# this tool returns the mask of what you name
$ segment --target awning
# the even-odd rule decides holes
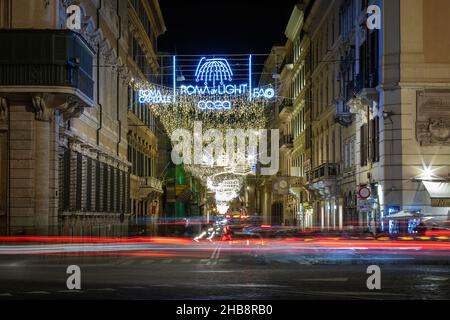
[[[432,201],[432,206],[435,207],[450,207],[450,182],[439,182],[423,181],[423,183],[429,194]]]
[[[429,193],[431,198],[450,198],[450,182],[437,182],[423,181],[423,183]]]
[[[400,220],[417,219],[422,217],[421,213],[415,212],[402,211],[398,213],[385,216],[385,219],[390,220]]]

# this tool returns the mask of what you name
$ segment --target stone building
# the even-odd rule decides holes
[[[303,28],[304,18],[304,5],[296,5],[292,13],[285,32],[290,48],[289,60],[286,65],[287,69],[292,69],[289,73],[291,79],[287,80],[290,87],[289,98],[287,102],[291,101],[292,114],[290,118],[293,136],[293,149],[291,153],[291,167],[290,192],[295,196],[293,203],[293,215],[292,219],[296,220],[296,224],[304,228],[312,226],[312,209],[309,200],[309,191],[306,185],[305,173],[310,170],[311,164],[311,146],[309,133],[311,128],[310,117],[310,92],[309,87],[310,67],[309,38],[304,36]],[[284,112],[289,111],[289,108],[282,108],[280,115]]]
[[[357,186],[367,186],[372,192],[370,199],[371,210],[366,214],[368,225],[389,229],[387,216],[398,211],[416,211],[446,220],[450,211],[450,184],[449,180],[450,164],[450,55],[450,39],[445,33],[450,7],[450,2],[443,0],[395,0],[391,1],[357,1],[362,6],[356,6],[356,18],[360,21],[366,21],[366,9],[368,5],[375,4],[380,8],[381,29],[369,30],[363,26],[357,27],[356,57],[360,57],[355,64],[356,74],[355,97],[348,104],[356,117],[355,125],[357,134],[356,146],[357,162]]]
[[[159,165],[158,160],[160,147],[158,143],[159,139],[157,131],[157,120],[147,105],[139,103],[138,94],[130,86],[129,91],[128,126],[128,160],[131,164],[130,212],[136,216],[150,216],[155,217],[159,215],[161,206],[161,198],[163,191],[161,177],[162,169]],[[129,53],[128,66],[136,76],[135,80],[154,82],[159,81],[160,68],[157,49],[156,40],[166,29],[158,1],[154,0],[148,1],[134,0],[129,2],[128,12],[129,20]]]
[[[387,228],[388,215],[402,210],[413,211],[447,217],[450,203],[448,131],[447,112],[449,101],[449,39],[443,35],[449,1],[431,0],[358,1],[354,0],[314,1],[306,0],[295,8],[286,32],[294,47],[294,77],[296,73],[296,56],[300,56],[300,65],[305,64],[306,68],[297,86],[294,78],[294,111],[305,101],[305,114],[299,119],[294,116],[294,167],[299,168],[298,176],[304,177],[313,211],[314,225],[324,228],[354,225],[372,228]],[[367,10],[370,5],[378,5],[380,29],[367,27],[368,14]],[[367,188],[371,195],[366,199],[358,195],[360,188]],[[296,29],[296,16],[302,18],[301,26]],[[302,129],[305,137],[304,147],[302,143]]]
[[[286,31],[288,37],[293,44],[293,87],[294,115],[293,119],[294,139],[293,164],[297,178],[290,188],[298,194],[299,202],[298,212],[303,227],[317,226],[324,228],[334,228],[343,226],[344,213],[347,209],[345,201],[346,188],[354,189],[351,179],[354,162],[345,165],[344,145],[351,144],[351,129],[338,119],[336,106],[340,100],[344,99],[347,79],[341,80],[342,58],[352,45],[339,20],[341,1],[305,1],[294,9]]]
[[[50,232],[49,227],[58,225],[59,220],[81,221],[81,227],[115,220],[122,213],[127,213],[134,209],[130,205],[130,172],[133,162],[129,160],[128,146],[130,142],[128,121],[130,117],[130,82],[143,74],[148,77],[147,72],[132,58],[137,56],[130,46],[135,44],[133,36],[147,34],[148,38],[141,40],[147,48],[164,28],[157,1],[69,0],[49,1],[19,0],[13,1],[1,0],[0,5],[0,36],[3,47],[0,57],[1,137],[1,182],[2,188],[0,210],[3,225],[12,228],[36,228],[43,232]],[[74,3],[81,8],[81,29],[73,31],[67,29],[67,8]],[[149,137],[143,144],[154,159],[154,150],[157,143],[151,133],[143,132]],[[160,28],[151,32],[153,25],[138,24],[146,12]],[[138,116],[135,122],[148,125],[151,121]],[[132,10],[140,3],[145,3],[144,9]],[[148,168],[141,173],[148,175]],[[145,56],[152,51],[144,51]],[[154,71],[158,66],[152,65]]]
[[[290,122],[285,119],[280,119],[279,115],[280,101],[274,101],[267,109],[267,128],[271,130],[280,130],[280,138],[279,149],[280,147],[279,169],[277,174],[273,176],[260,175],[260,163],[255,176],[252,176],[247,179],[247,188],[244,195],[248,209],[251,214],[255,213],[261,216],[264,223],[279,225],[284,224],[284,216],[286,200],[289,191],[288,186],[282,187],[287,182],[290,169],[290,163],[289,158],[292,141]],[[263,67],[259,81],[259,87],[271,85],[279,94],[283,94],[290,88],[285,84],[281,85],[281,72],[287,49],[285,46],[280,46],[276,45],[272,47],[270,54],[263,60]]]

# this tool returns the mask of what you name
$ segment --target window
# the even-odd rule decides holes
[[[348,149],[348,145],[346,142],[344,145],[344,167],[345,169],[349,168],[349,162]]]
[[[96,161],[95,180],[95,190],[96,188],[95,195],[95,210],[96,212],[100,212],[100,194],[101,190],[100,169],[100,162]]]
[[[75,208],[76,212],[81,210],[82,196],[82,173],[83,175],[82,168],[82,156],[79,152],[76,155],[76,199]]]
[[[108,167],[105,163],[103,166],[103,203],[102,210],[103,212],[107,212],[108,208],[108,185],[109,187],[108,178]]]
[[[87,180],[86,185],[86,209],[87,211],[91,211],[92,195],[92,183],[93,185],[92,176],[92,160],[91,158],[87,158]]]
[[[366,166],[368,161],[368,126],[369,125],[365,124],[364,125],[360,127],[360,145],[361,151],[360,149],[361,161],[361,166]]]
[[[331,154],[332,160],[331,158],[332,163],[336,163],[336,144],[335,146],[336,142],[335,135],[335,131],[334,128],[331,132],[332,136],[332,140],[331,145],[332,143],[332,149]]]
[[[112,167],[110,169],[110,180],[111,178],[110,187],[110,198],[109,205],[110,203],[110,208],[109,212],[115,212],[116,210],[115,206],[116,202],[115,203],[116,197],[116,169]]]
[[[69,149],[65,149],[64,151],[63,158],[63,177],[62,194],[61,194],[63,201],[63,211],[69,210],[70,206],[70,153],[71,153]]]
[[[349,168],[353,167],[354,163],[354,141],[350,141],[349,144]]]
[[[377,115],[371,122],[371,159],[373,163],[374,163],[378,162],[380,157],[379,152],[379,144],[380,140],[379,133],[379,118]]]

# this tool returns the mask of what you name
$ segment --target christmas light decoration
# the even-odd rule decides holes
[[[242,82],[243,77],[236,76],[241,82],[233,83],[234,74],[231,62],[223,58],[201,58],[196,67],[192,83],[184,83],[177,88],[177,58],[172,56],[173,82],[171,88],[152,84],[146,81],[131,80],[130,85],[138,94],[139,103],[148,106],[161,123],[169,136],[175,131],[179,129],[193,130],[196,122],[201,122],[203,133],[213,128],[218,130],[225,136],[228,129],[258,130],[266,128],[268,107],[276,96],[275,89],[270,86],[262,87],[254,87],[252,80],[252,56],[248,56],[248,79]],[[239,197],[242,188],[247,175],[254,173],[258,155],[254,151],[246,154],[237,154],[235,159],[225,158],[218,162],[214,161],[212,156],[205,154],[201,156],[201,164],[184,164],[185,170],[201,181],[210,191],[215,193],[216,206],[219,214],[225,214],[229,209],[231,201]],[[242,62],[234,64],[242,69]]]

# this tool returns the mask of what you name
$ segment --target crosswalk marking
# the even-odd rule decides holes
[[[144,265],[146,265],[151,264],[155,262],[154,260],[146,260],[141,263]]]
[[[193,260],[191,259],[182,259],[181,262],[184,263],[189,263]]]

